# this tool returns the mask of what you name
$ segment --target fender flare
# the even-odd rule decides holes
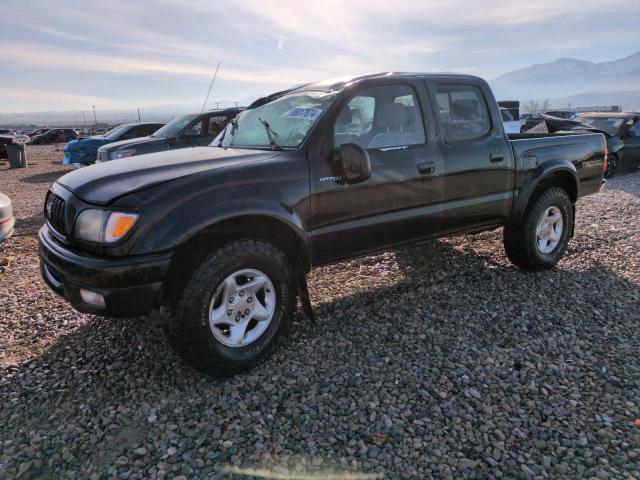
[[[154,250],[174,249],[201,232],[225,221],[243,217],[254,216],[264,217],[281,223],[292,232],[305,251],[302,252],[304,265],[309,267],[312,255],[312,245],[311,238],[306,232],[299,216],[280,202],[261,199],[232,199],[221,204],[216,203],[197,209],[189,209],[189,213],[182,216],[165,230],[166,234],[155,243]]]
[[[546,181],[553,177],[559,178],[561,183],[570,181],[571,191],[567,192],[570,196],[573,203],[580,197],[580,184],[577,170],[574,164],[566,160],[551,160],[545,162],[539,166],[533,171],[534,175],[528,178],[519,189],[519,193],[513,209],[512,219],[516,222],[522,218],[534,192],[542,182]]]

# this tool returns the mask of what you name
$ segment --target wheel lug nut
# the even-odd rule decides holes
[[[250,311],[251,310],[247,309],[245,311],[245,315],[249,315]]]
[[[240,291],[239,294],[240,297],[243,297],[244,295],[244,291]]]
[[[228,316],[231,316],[233,312],[231,311],[233,310],[228,310],[227,313]]]
[[[229,299],[229,303],[234,303],[235,300],[234,297],[232,297]]]
[[[251,303],[252,301],[252,297],[248,297],[246,301],[247,303]]]

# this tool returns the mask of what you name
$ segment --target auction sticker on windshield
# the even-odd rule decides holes
[[[317,119],[323,111],[322,109],[312,108],[297,107],[290,110],[283,115],[288,118],[297,119],[312,120],[312,121]]]

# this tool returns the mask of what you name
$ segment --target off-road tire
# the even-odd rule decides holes
[[[504,245],[507,256],[511,262],[522,269],[531,270],[543,270],[553,268],[565,253],[574,225],[574,207],[567,193],[559,187],[552,187],[541,192],[531,200],[520,222],[505,227],[503,234]],[[560,241],[553,251],[548,254],[541,253],[537,247],[536,227],[541,216],[551,205],[559,208],[563,217],[563,228]]]
[[[287,257],[279,248],[265,241],[246,239],[242,239],[225,245],[208,255],[200,265],[195,268],[179,298],[162,306],[161,311],[164,331],[170,343],[180,356],[197,369],[214,376],[229,376],[250,369],[263,362],[273,353],[283,335],[287,333],[295,306],[296,294],[294,270]],[[257,269],[266,274],[273,283],[276,294],[276,305],[274,315],[265,331],[253,342],[243,347],[228,347],[216,340],[209,326],[208,315],[210,302],[218,286],[227,276],[236,271],[249,268]]]

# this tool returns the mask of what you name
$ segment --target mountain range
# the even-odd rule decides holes
[[[562,108],[572,105],[574,107],[586,107],[619,105],[624,110],[633,110],[640,111],[640,51],[624,58],[599,63],[571,58],[561,58],[553,62],[542,64],[537,64],[501,75],[489,82],[498,100],[511,100],[550,99],[553,107]],[[72,111],[52,111],[54,112],[0,113],[0,125],[15,126],[30,124],[34,125],[83,126],[82,116]],[[202,105],[166,105],[141,108],[141,120],[146,121],[167,121],[177,115],[201,110]],[[137,111],[132,109],[98,111],[98,121],[113,124],[137,121]],[[250,95],[240,100],[239,105],[248,105],[260,95]],[[222,108],[236,105],[233,101],[223,101],[218,104]],[[86,112],[87,125],[92,124],[92,113]],[[217,105],[210,103],[206,108],[212,108]]]
[[[560,107],[571,103],[575,106],[619,105],[627,109],[640,109],[640,51],[623,58],[611,61],[597,63],[573,58],[561,58],[553,62],[542,64],[537,64],[501,75],[490,82],[497,99],[514,99],[521,100],[551,98],[553,106]]]

